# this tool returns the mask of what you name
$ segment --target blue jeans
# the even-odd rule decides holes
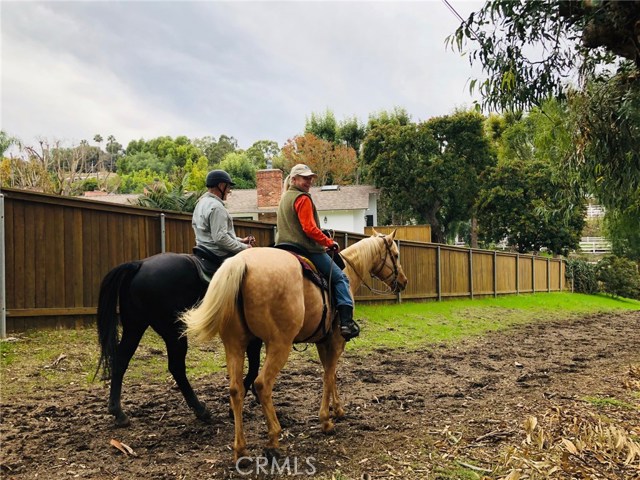
[[[329,272],[331,272],[331,284],[335,300],[336,306],[349,306],[353,307],[353,301],[350,292],[349,280],[342,270],[334,263],[329,255],[325,253],[310,253],[308,257],[322,274],[328,279],[329,277]]]

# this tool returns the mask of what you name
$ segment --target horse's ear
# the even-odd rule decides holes
[[[397,229],[394,229],[391,233],[390,235],[389,233],[389,238],[392,242],[393,241],[396,233]]]
[[[376,229],[372,227],[372,236],[374,237],[379,236],[379,233],[375,230]]]

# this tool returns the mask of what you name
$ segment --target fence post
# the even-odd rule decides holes
[[[437,293],[437,297],[438,301],[442,301],[441,290],[441,248],[439,244],[437,247],[436,269],[437,275],[436,281]]]
[[[494,294],[494,298],[498,297],[497,296],[497,251],[494,250],[493,261],[493,280]]]
[[[161,253],[165,253],[166,251],[166,239],[165,234],[166,236],[165,219],[165,214],[161,212],[160,217],[160,237],[161,249]]]
[[[398,261],[401,265],[401,242],[398,238],[398,240],[396,240],[397,244],[398,252]],[[398,303],[402,303],[402,298],[401,293],[402,292],[398,291],[397,296],[397,301]],[[345,238],[347,234],[345,232]]]
[[[4,199],[4,195],[0,193],[0,338],[6,338],[6,296],[5,277],[6,273],[5,268],[6,268],[5,261],[5,220]]]
[[[342,247],[346,249],[348,246],[348,234],[346,231],[344,234],[344,247]]]
[[[548,256],[547,259],[547,292],[550,293],[551,289],[550,282],[551,278],[550,267],[550,260]]]
[[[471,247],[469,250],[469,279],[470,295],[470,299],[474,299],[473,290],[473,254],[472,256],[473,251]]]
[[[535,293],[535,257],[536,256],[532,255],[532,293]]]
[[[516,280],[515,278],[516,284],[516,293],[518,296],[520,292],[519,275],[520,264],[519,263],[520,257],[519,253],[516,253]]]

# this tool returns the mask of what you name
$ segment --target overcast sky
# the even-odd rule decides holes
[[[41,137],[74,145],[99,133],[105,138],[112,134],[125,147],[131,139],[185,135],[190,138],[226,135],[235,137],[243,149],[260,140],[274,140],[280,145],[304,130],[305,120],[312,114],[332,110],[338,121],[355,116],[365,124],[369,114],[402,106],[416,121],[450,113],[457,107],[470,107],[474,100],[469,93],[469,78],[479,76],[479,68],[472,70],[466,57],[445,48],[445,38],[454,32],[460,22],[441,0],[368,2],[242,2],[184,1],[143,2],[32,2],[1,1],[1,129],[28,144]],[[449,1],[463,18],[481,6],[480,2]]]

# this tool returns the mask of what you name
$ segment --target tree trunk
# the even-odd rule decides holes
[[[441,225],[437,217],[437,213],[439,210],[441,205],[440,202],[436,202],[426,213],[426,217],[431,227],[431,234],[433,243],[438,243],[442,244],[446,243],[445,236]]]
[[[477,218],[475,214],[473,214],[471,220],[470,240],[470,244],[471,248],[478,248],[478,229]]]

